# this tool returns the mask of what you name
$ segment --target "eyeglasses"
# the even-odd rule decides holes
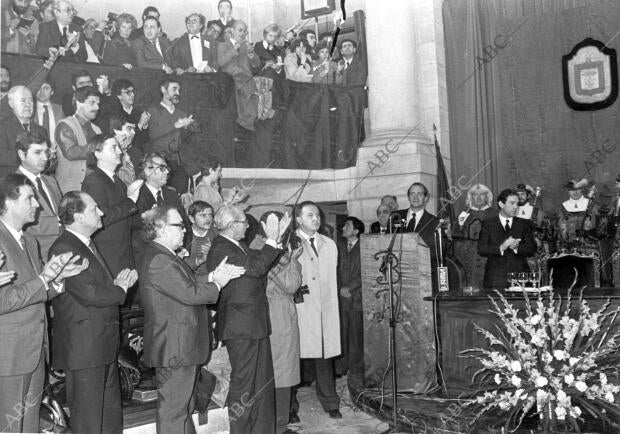
[[[190,20],[186,20],[186,24],[199,24],[200,22],[200,20],[198,19],[188,19]]]
[[[197,213],[196,216],[203,217],[213,217],[213,214],[211,213]]]
[[[233,223],[240,223],[246,225],[246,226],[249,225],[247,220],[233,220]]]
[[[177,227],[183,230],[185,230],[185,225],[182,223],[167,223],[168,226],[172,226]]]
[[[128,94],[128,95],[133,94],[135,94],[135,90],[133,89],[128,89],[126,90],[122,90],[121,93]]]
[[[170,167],[166,165],[158,165],[156,166],[154,165],[147,168],[155,170],[159,169],[160,172],[168,172],[170,171]]]

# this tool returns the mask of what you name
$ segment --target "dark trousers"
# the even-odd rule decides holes
[[[232,339],[224,341],[229,355],[231,366],[230,386],[227,400],[230,425],[230,434],[270,434],[275,432],[275,394],[274,377],[270,342],[268,337],[261,339]]]
[[[319,358],[315,359],[306,359],[314,362],[316,374],[316,391],[317,397],[322,406],[324,411],[334,410],[339,409],[339,397],[336,391],[336,383],[333,363],[333,359],[326,359]],[[294,387],[292,391],[292,398],[291,411],[297,413],[299,409],[299,403],[297,399],[297,387]]]
[[[341,320],[342,325],[341,329],[342,337],[342,357],[341,362],[344,368],[343,373],[350,372],[363,373],[364,369],[364,353],[363,330],[363,311],[342,311]]]
[[[276,433],[278,434],[282,433],[287,430],[287,426],[289,419],[291,404],[291,387],[275,388],[276,416]]]
[[[192,419],[192,415],[195,405],[195,390],[197,382],[197,378],[198,366],[181,366],[177,367],[166,367],[156,368],[156,379],[158,399],[156,418],[157,434],[195,434],[196,432]]]
[[[45,357],[43,351],[34,372],[22,375],[0,377],[0,432],[39,432],[39,412],[41,403],[45,374],[44,376]]]
[[[91,434],[96,433],[108,434],[113,433],[122,433],[123,429],[120,383],[117,362],[115,361],[107,365],[87,369],[66,371],[66,382],[67,400],[71,411],[70,418],[71,432]]]

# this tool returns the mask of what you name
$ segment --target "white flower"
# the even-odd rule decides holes
[[[574,381],[574,376],[571,374],[569,374],[564,376],[564,380],[567,385],[571,385]]]
[[[581,408],[577,406],[573,406],[575,407],[572,407],[570,413],[572,417],[579,417],[582,413]]]
[[[558,419],[559,420],[564,420],[566,415],[566,409],[563,407],[558,406],[558,407],[555,408],[555,412]]]
[[[519,361],[512,361],[510,365],[510,369],[514,372],[520,372],[522,369],[521,365]]]
[[[569,360],[569,364],[571,367],[576,364],[579,360],[579,358],[574,357],[570,357]]]
[[[561,350],[555,350],[553,354],[555,358],[556,359],[560,361],[565,360],[563,359],[567,358],[567,354],[565,351]]]
[[[561,401],[565,400],[567,396],[565,392],[563,390],[559,390],[556,395],[557,399],[560,401]]]
[[[600,373],[599,375],[600,381],[602,385],[606,385],[607,383],[607,378],[605,373]]]
[[[494,379],[495,383],[499,385],[501,382],[500,376],[499,374],[495,374]]]
[[[543,362],[547,363],[551,363],[553,361],[553,357],[549,352],[545,351],[542,356],[542,358]]]
[[[540,315],[536,314],[537,315],[533,315],[530,319],[530,323],[533,325],[536,325],[540,323],[541,318]]]
[[[515,392],[514,396],[517,398],[522,397],[520,398],[524,399],[526,398],[525,394],[524,396],[521,396],[524,391],[524,389],[517,389]]]
[[[535,380],[536,386],[540,388],[545,386],[548,385],[548,381],[546,377],[540,376]]]
[[[511,378],[511,382],[516,388],[520,387],[522,382],[521,378],[515,375],[514,374]]]
[[[501,401],[499,404],[499,408],[502,410],[508,410],[510,406],[508,402],[504,401]]]
[[[613,393],[609,392],[608,391],[605,395],[605,399],[611,403],[614,403],[614,397]]]
[[[583,381],[579,381],[575,382],[575,387],[578,391],[583,392],[585,392],[587,388],[587,386],[585,382]]]

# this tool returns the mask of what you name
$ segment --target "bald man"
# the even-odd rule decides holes
[[[10,112],[0,120],[0,177],[15,172],[18,166],[17,161],[16,141],[19,134],[30,132],[36,132],[47,139],[47,131],[32,121],[34,105],[32,93],[27,87],[19,85],[11,88],[7,95]]]

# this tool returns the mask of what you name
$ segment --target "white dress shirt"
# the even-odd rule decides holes
[[[55,134],[56,126],[60,119],[55,119],[55,115],[52,106],[50,102],[42,103],[38,101],[36,102],[37,112],[37,123],[42,127],[44,123],[43,118],[45,111],[45,106],[47,106],[49,118],[49,139],[51,143],[51,148],[56,149],[57,145],[55,139]]]
[[[36,175],[26,169],[22,166],[20,165],[19,169],[18,170],[23,174],[32,182],[35,187],[36,189],[37,187],[37,178],[41,178],[41,175]],[[43,179],[41,179],[41,183],[43,187],[44,192],[50,200],[51,201],[52,196]],[[55,214],[57,212],[54,208],[54,204],[52,203],[51,202],[52,210]]]
[[[416,211],[415,214],[415,224],[414,231],[418,226],[423,215],[425,210],[423,208],[422,210]],[[408,226],[414,214],[413,209],[409,208],[407,213],[407,217],[405,227],[409,227]]]
[[[199,34],[195,35],[188,34],[189,41],[190,45],[191,54],[193,67],[197,69],[201,68],[203,60],[203,54],[200,35]]]

